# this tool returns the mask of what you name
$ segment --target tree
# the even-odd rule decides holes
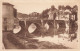
[[[74,8],[72,8],[74,12],[77,12],[78,10],[78,6],[76,5],[74,6],[72,7]]]
[[[64,5],[59,5],[58,8],[60,10],[65,10],[65,9]]]
[[[65,8],[65,9],[69,9],[71,12],[72,7],[71,9],[71,6],[67,5]]]
[[[48,13],[50,9],[45,9],[42,13],[42,15],[41,13],[42,18],[47,18],[48,17]]]
[[[29,16],[34,17],[39,17],[39,13],[35,12],[33,12],[29,14]]]
[[[58,9],[61,10],[62,6],[60,5],[59,4]]]
[[[56,9],[54,5],[51,6],[51,11],[54,11]]]
[[[75,20],[76,22],[78,18],[77,18],[78,6],[76,5],[74,6],[73,6],[72,10],[72,14],[75,15]]]

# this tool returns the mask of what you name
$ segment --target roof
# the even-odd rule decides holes
[[[6,2],[1,3],[4,5],[8,5],[15,6],[11,4]]]

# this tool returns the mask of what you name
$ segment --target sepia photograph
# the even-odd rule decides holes
[[[2,49],[77,49],[78,47],[79,40],[78,39],[78,3],[75,3],[79,1],[71,0],[70,1],[64,0],[3,0],[2,5]]]

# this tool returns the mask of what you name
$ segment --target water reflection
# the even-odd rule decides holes
[[[40,36],[45,37],[50,36],[51,37],[58,36],[58,38],[63,38],[63,40],[68,39],[68,41],[72,41],[77,38],[77,28],[75,27],[73,28],[61,28],[55,29],[57,28],[53,29],[50,29],[53,31],[49,32],[51,31],[48,32],[48,31],[41,34],[39,34],[39,31],[36,36],[35,33],[34,34],[36,37],[38,34],[38,38],[39,36],[42,37]]]
[[[76,27],[72,28],[61,28],[57,29],[57,33],[55,34],[63,36],[65,36],[63,37],[69,39],[70,42],[71,40],[71,42],[75,39],[77,38],[77,34],[76,31],[77,33],[77,28]]]
[[[33,33],[36,29],[38,27],[34,26],[36,25],[32,23],[29,27],[28,29],[29,33]],[[29,30],[30,30],[30,31],[29,32]]]
[[[73,28],[58,28],[58,29],[53,29],[53,34],[48,34],[46,35],[45,33],[44,38],[43,35],[39,37],[36,37],[34,39],[38,39],[39,41],[48,41],[52,43],[54,43],[59,45],[63,45],[67,47],[70,47],[70,48],[77,48],[77,33],[76,32],[77,32],[77,28],[75,26],[74,29],[75,31],[73,31]],[[47,35],[48,35],[48,36]],[[74,45],[74,46],[73,46]]]

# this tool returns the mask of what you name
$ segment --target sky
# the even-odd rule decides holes
[[[33,12],[37,12],[40,13],[44,10],[51,7],[51,5],[54,5],[57,9],[58,7],[58,5],[65,5],[63,6],[70,5],[72,7],[75,5],[79,4],[75,2],[78,2],[78,0],[3,0],[3,2],[7,2],[13,4],[15,6],[13,7],[17,9],[17,12],[28,14]]]

